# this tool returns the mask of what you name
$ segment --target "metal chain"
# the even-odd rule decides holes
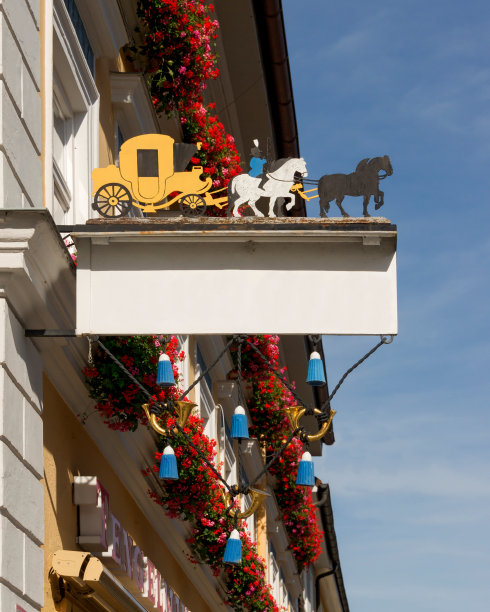
[[[317,346],[321,341],[321,335],[313,335],[309,334],[308,337],[311,342],[313,346],[313,350],[315,351],[317,350]]]
[[[246,403],[243,393],[242,386],[242,349],[243,337],[239,336],[237,339],[238,344],[237,351],[237,388],[239,404],[244,407]],[[242,483],[242,439],[238,439],[237,462],[237,483],[239,492],[243,493],[248,487]],[[246,414],[244,418],[247,418]]]
[[[236,460],[237,458],[237,485],[239,493],[245,493],[248,491],[249,485],[247,482],[243,482],[242,477],[242,439],[238,439],[238,450]]]
[[[89,347],[87,361],[90,367],[92,367],[94,362],[93,363],[92,345],[94,340],[89,336],[88,339]]]
[[[243,354],[242,349],[243,344],[246,340],[246,336],[238,336],[237,339],[238,344],[237,353],[237,389],[239,401],[239,404],[243,406],[243,407],[247,406],[247,402],[243,390],[242,357]]]
[[[240,335],[237,340],[238,344],[237,353],[237,388],[239,400],[239,404],[243,406],[246,404],[243,392],[242,385],[242,346],[244,339]]]

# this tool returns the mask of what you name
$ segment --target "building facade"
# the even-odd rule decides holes
[[[166,610],[202,612],[228,609],[223,579],[214,575],[205,564],[191,563],[188,540],[193,527],[177,518],[169,518],[148,494],[148,489],[158,490],[158,481],[142,474],[154,461],[155,433],[142,426],[135,432],[112,431],[94,411],[82,373],[89,356],[88,339],[62,333],[76,328],[76,269],[66,243],[70,229],[98,216],[92,207],[91,171],[117,162],[121,143],[140,134],[165,133],[182,143],[184,137],[179,120],[157,116],[143,75],[128,61],[124,49],[133,43],[138,22],[134,0],[2,0],[0,7],[0,84],[1,90],[0,145],[0,454],[0,609],[5,611]],[[208,85],[205,101],[214,102],[245,160],[254,137],[269,145],[274,158],[298,155],[298,140],[280,1],[218,0],[215,10],[221,27],[218,45],[220,77]],[[276,499],[271,495],[260,512],[247,520],[252,539],[256,540],[259,554],[266,560],[267,576],[275,600],[284,610],[333,612],[348,609],[337,553],[324,544],[319,572],[335,568],[337,579],[315,583],[315,566],[299,575]],[[228,433],[233,411],[238,402],[237,384],[228,376],[234,365],[228,354],[193,390],[190,397],[198,406],[207,437],[215,440],[223,477],[231,484],[237,481],[236,449]],[[184,388],[214,361],[227,340],[221,336],[178,336],[178,343],[187,356],[179,368]],[[287,365],[292,378],[301,379],[307,363],[305,337],[293,334],[282,341],[282,365]],[[241,468],[248,477],[262,468],[264,459],[257,439],[247,441]],[[59,337],[26,336],[26,330],[60,330]],[[320,398],[302,381],[298,388],[314,404]]]

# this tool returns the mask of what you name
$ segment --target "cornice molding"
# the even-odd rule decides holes
[[[142,134],[149,133],[159,133],[160,129],[156,115],[143,75],[139,73],[112,72],[110,76],[111,94],[112,100],[115,107],[116,116],[117,120],[126,139]]]
[[[46,209],[0,210],[0,282],[3,294],[25,328],[38,328],[75,329],[75,267],[50,214]]]
[[[89,2],[83,0],[77,2],[77,7],[84,24],[96,57],[107,57],[113,59],[117,57],[121,48],[129,42],[129,37],[117,0],[93,0]]]

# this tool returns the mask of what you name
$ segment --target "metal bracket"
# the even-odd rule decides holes
[[[77,334],[75,330],[62,330],[40,329],[25,329],[25,337],[81,337],[83,334]]]

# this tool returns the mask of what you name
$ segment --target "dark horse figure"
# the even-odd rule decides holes
[[[350,216],[341,205],[345,196],[363,196],[363,211],[364,217],[369,217],[368,206],[371,195],[374,197],[376,211],[384,204],[384,192],[379,189],[379,181],[394,173],[388,155],[381,157],[363,159],[358,165],[354,173],[348,174],[335,174],[325,175],[320,178],[318,185],[318,190],[320,198],[320,212],[322,217],[326,217],[330,207],[330,203],[334,198],[344,218]],[[384,171],[385,175],[380,175],[379,171]]]

